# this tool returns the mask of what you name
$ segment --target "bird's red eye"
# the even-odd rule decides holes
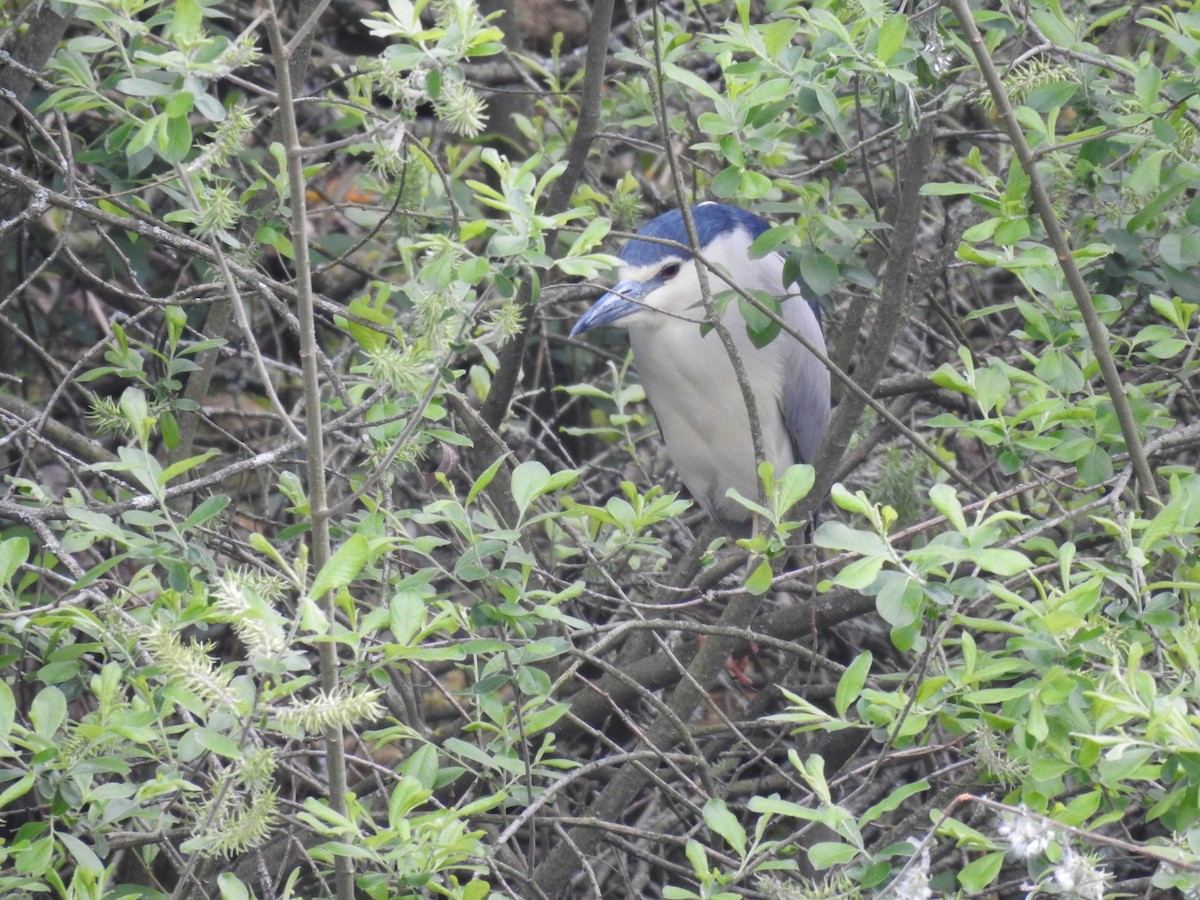
[[[661,269],[659,274],[662,280],[667,281],[672,279],[677,276],[681,268],[679,263],[674,262],[665,266]]]

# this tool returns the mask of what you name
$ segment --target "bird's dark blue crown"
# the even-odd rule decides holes
[[[758,216],[733,206],[715,203],[705,203],[692,207],[691,211],[699,243],[702,248],[722,234],[743,229],[754,239],[770,228],[769,224]],[[629,265],[638,267],[654,263],[668,256],[691,259],[691,253],[659,243],[633,238],[626,243],[618,255]],[[672,241],[685,245],[690,244],[681,210],[675,209],[662,214],[650,221],[637,233],[641,236]]]

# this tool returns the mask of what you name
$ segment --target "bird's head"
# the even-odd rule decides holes
[[[652,321],[657,313],[699,322],[703,317],[703,309],[696,309],[702,301],[697,262],[688,250],[689,240],[683,217],[679,210],[672,210],[651,220],[621,250],[617,284],[595,302],[574,325],[571,336],[598,326],[612,324],[626,327]],[[736,282],[740,271],[757,263],[749,258],[747,251],[754,239],[768,229],[768,224],[757,216],[732,206],[710,202],[697,205],[691,211],[702,256],[719,270],[725,270]],[[710,275],[714,292],[723,286],[721,279]]]

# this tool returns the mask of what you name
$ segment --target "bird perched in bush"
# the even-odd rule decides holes
[[[745,534],[751,513],[725,494],[731,487],[750,500],[759,497],[756,459],[745,399],[727,349],[715,329],[704,327],[706,312],[698,270],[681,211],[675,209],[651,220],[621,249],[617,284],[597,300],[574,325],[571,336],[607,324],[627,327],[638,373],[681,481],[710,516],[732,534]],[[796,462],[811,462],[826,432],[830,407],[830,374],[817,358],[784,330],[762,348],[754,345],[736,300],[729,301],[721,317],[740,357],[761,425],[763,452],[777,473]],[[752,297],[761,292],[782,299],[780,317],[815,346],[825,351],[818,306],[802,297],[797,285],[783,284],[784,259],[774,252],[753,259],[748,252],[753,240],[770,227],[762,218],[730,205],[704,202],[691,209],[701,258],[709,264],[708,281],[714,298],[734,286]]]

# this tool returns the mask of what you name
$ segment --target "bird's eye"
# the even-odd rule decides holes
[[[669,281],[679,274],[681,266],[676,262],[672,262],[661,269],[659,274],[662,280]]]

